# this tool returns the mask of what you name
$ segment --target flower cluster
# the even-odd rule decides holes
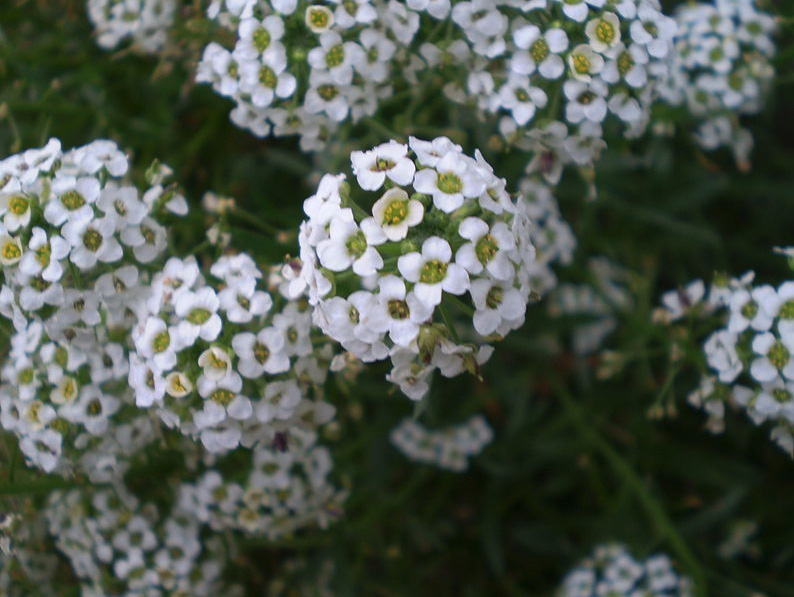
[[[773,424],[772,439],[790,454],[794,454],[794,281],[787,281],[777,286],[752,284],[753,276],[750,272],[737,280],[717,280],[707,295],[703,283],[698,280],[679,293],[679,301],[686,303],[686,312],[704,315],[720,310],[723,326],[712,333],[705,342],[703,348],[710,373],[704,377],[698,389],[690,395],[689,400],[693,405],[703,408],[709,415],[708,428],[716,433],[722,430],[726,404],[738,405],[757,425],[768,421]],[[676,311],[675,299],[669,294],[665,302],[673,304]]]
[[[13,507],[14,513],[0,513],[0,594],[9,597],[25,597],[36,594],[46,597],[54,597],[57,592],[51,581],[55,576],[59,561],[47,541],[47,528],[43,517],[35,510],[30,500],[14,500]]]
[[[669,557],[663,554],[653,555],[644,560],[636,560],[626,547],[619,544],[605,544],[597,547],[592,556],[584,560],[567,574],[558,593],[559,597],[594,597],[606,595],[617,597],[635,597],[640,595],[650,597],[687,597],[693,594],[691,581],[676,572]]]
[[[307,288],[314,311],[314,321],[324,332],[365,363],[391,357],[394,368],[387,378],[416,400],[428,391],[428,377],[436,369],[449,378],[467,370],[475,372],[492,351],[478,337],[499,338],[522,325],[530,292],[529,274],[534,259],[527,205],[523,198],[513,201],[505,189],[505,181],[497,178],[479,153],[471,159],[445,136],[426,142],[412,137],[409,146],[394,141],[350,155],[358,189],[344,183],[344,175],[323,177],[316,194],[305,200],[304,210],[309,218],[300,227],[302,269],[292,285],[294,293]],[[366,210],[353,199],[354,190],[365,198]],[[451,317],[454,312],[464,320],[457,326]]]
[[[180,486],[179,503],[181,508],[192,513],[193,517],[216,531],[235,530],[274,539],[310,525],[326,527],[329,521],[338,517],[346,494],[331,486],[328,479],[332,466],[330,452],[326,448],[317,444],[315,431],[297,430],[291,435],[289,445],[269,447],[257,446],[250,453],[250,470],[244,483],[226,480],[218,470],[212,469],[205,473],[193,483],[185,483]],[[237,478],[242,468],[238,462],[233,473]]]
[[[135,321],[135,310],[144,300],[148,271],[166,248],[166,233],[161,221],[166,212],[185,213],[186,201],[171,187],[162,184],[168,169],[160,167],[151,171],[150,187],[143,193],[122,179],[128,169],[127,157],[110,141],[99,141],[64,153],[55,139],[42,148],[18,154],[0,162],[0,258],[2,269],[0,313],[12,322],[16,330],[11,340],[11,356],[0,369],[0,424],[17,435],[28,462],[47,471],[64,471],[80,457],[96,479],[101,470],[114,466],[114,457],[136,449],[142,437],[151,436],[151,426],[121,414],[124,404],[132,402],[125,381],[127,374],[127,333]],[[69,462],[60,461],[64,448],[69,448]]]
[[[746,164],[748,155],[752,147],[752,136],[738,124],[738,115],[757,113],[761,109],[763,98],[774,75],[772,63],[776,50],[772,38],[775,28],[774,18],[758,9],[752,0],[714,0],[714,3],[699,3],[681,6],[676,15],[678,26],[673,63],[669,81],[661,87],[664,100],[674,105],[685,107],[700,123],[695,134],[696,141],[707,150],[727,145],[732,148],[739,164]]]
[[[130,357],[129,382],[139,407],[154,408],[163,422],[189,436],[200,438],[206,450],[220,452],[261,442],[269,443],[299,424],[315,427],[332,419],[334,408],[322,400],[322,388],[332,356],[330,344],[321,351],[313,345],[311,314],[304,300],[285,300],[278,295],[279,308],[275,310],[272,296],[260,286],[268,280],[247,254],[220,257],[209,269],[210,280],[205,279],[195,258],[171,258],[152,280],[150,296],[139,313],[139,321],[131,333],[135,348]]]
[[[380,101],[405,88],[409,90],[428,83],[438,72],[444,76],[447,97],[502,116],[500,128],[508,140],[551,154],[554,159],[590,163],[603,145],[601,125],[610,112],[626,124],[631,135],[644,130],[659,81],[666,78],[676,24],[662,14],[657,0],[571,1],[496,2],[471,0],[451,4],[449,0],[412,0],[406,3],[356,0],[329,6],[282,0],[250,0],[239,2],[216,0],[208,9],[208,15],[236,33],[236,43],[230,50],[215,42],[208,44],[197,72],[197,81],[211,83],[217,92],[236,101],[231,120],[260,136],[300,134],[303,150],[320,150],[341,122],[375,114]],[[542,122],[541,140],[534,121]]]
[[[493,438],[493,432],[483,416],[477,415],[458,425],[436,430],[429,430],[413,419],[407,418],[391,431],[390,436],[391,443],[402,453],[411,460],[434,465],[440,468],[458,472],[466,471],[469,458],[480,454]]]
[[[167,31],[173,22],[177,6],[176,0],[88,0],[87,8],[88,15],[95,27],[98,45],[107,50],[113,49],[129,39],[136,49],[149,53],[158,52],[165,44]]]
[[[49,528],[58,548],[67,558],[80,581],[83,595],[163,597],[167,595],[241,595],[241,588],[228,586],[221,578],[228,551],[219,537],[208,541],[200,536],[201,526],[192,513],[175,508],[166,514],[161,513],[154,503],[143,503],[122,485],[111,487],[54,492],[50,497],[45,512]]]

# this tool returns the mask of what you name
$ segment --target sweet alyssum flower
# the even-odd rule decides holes
[[[315,323],[360,359],[370,361],[391,357],[395,367],[389,377],[414,399],[421,398],[433,369],[451,377],[465,370],[475,372],[491,353],[477,337],[477,330],[486,330],[489,337],[500,337],[522,324],[530,290],[529,277],[535,254],[528,236],[527,205],[522,198],[512,199],[479,153],[474,160],[446,137],[426,142],[412,137],[406,146],[393,141],[352,156],[353,165],[367,187],[353,190],[341,176],[324,176],[317,194],[307,199],[304,208],[308,218],[301,226],[301,269],[295,289],[307,289]],[[374,183],[364,164],[377,164],[378,156],[388,156],[393,163],[409,158],[413,165],[401,167],[414,175],[389,178],[387,167]],[[484,298],[480,287],[487,285]]]

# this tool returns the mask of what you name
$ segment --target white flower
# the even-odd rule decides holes
[[[559,78],[564,73],[564,60],[558,55],[568,49],[568,38],[564,30],[557,28],[550,28],[544,32],[535,25],[529,24],[518,28],[514,31],[513,36],[516,46],[527,52],[516,52],[511,61],[511,69],[520,74],[530,75],[536,71],[543,77],[550,80]]]
[[[371,217],[361,221],[361,229],[352,219],[352,214],[346,209],[340,216],[331,220],[330,227],[330,238],[321,242],[317,246],[317,254],[321,264],[332,271],[341,272],[351,267],[355,273],[361,276],[368,276],[373,274],[383,267],[383,259],[374,247],[385,242],[386,237],[383,231]]]
[[[135,345],[139,354],[148,359],[152,359],[157,368],[162,371],[168,371],[176,365],[176,352],[181,348],[172,336],[174,330],[170,329],[164,321],[158,317],[149,317],[144,323],[140,332],[136,334]]]
[[[334,14],[327,7],[320,5],[311,5],[306,8],[305,15],[305,22],[308,28],[315,33],[322,33],[329,30],[334,25]]]
[[[218,346],[213,346],[203,351],[200,355],[197,362],[203,371],[203,377],[213,381],[220,380],[232,374],[232,364],[230,356],[225,350]]]
[[[48,201],[44,210],[44,217],[52,225],[59,226],[68,221],[89,219],[94,216],[92,206],[99,196],[100,190],[99,180],[92,177],[82,177],[78,178],[68,177],[56,177],[53,181],[53,188],[56,198]]]
[[[375,223],[380,226],[388,240],[395,242],[403,239],[407,236],[409,228],[417,225],[422,222],[424,215],[424,207],[421,202],[415,199],[409,199],[408,195],[403,189],[393,188],[385,192],[383,196],[374,203],[372,210]]]
[[[750,368],[750,373],[758,382],[771,382],[778,378],[778,374],[782,373],[787,379],[794,380],[794,363],[792,359],[794,348],[794,338],[777,339],[771,332],[762,332],[755,336],[752,343],[752,351],[760,356],[752,361]]]
[[[585,82],[589,82],[593,79],[592,75],[600,73],[604,66],[604,61],[603,57],[596,53],[590,45],[585,44],[581,44],[572,49],[568,57],[571,75],[574,79]]]
[[[372,191],[380,189],[387,177],[398,185],[407,185],[412,182],[416,168],[414,162],[407,155],[408,149],[406,145],[390,141],[365,152],[359,151],[352,151],[351,156],[352,169],[362,189]]]
[[[471,242],[465,244],[456,252],[456,262],[465,268],[470,274],[480,274],[484,268],[494,277],[500,280],[510,280],[514,274],[514,268],[509,257],[509,252],[515,249],[515,239],[508,225],[503,222],[498,222],[489,228],[488,224],[480,218],[470,217],[463,220],[459,227],[458,234]]]
[[[292,417],[302,398],[301,392],[295,380],[270,382],[265,388],[263,400],[258,403],[256,407],[256,416],[259,421],[265,423],[275,420],[284,420]]]
[[[115,219],[111,214],[99,219],[87,218],[73,219],[67,222],[61,229],[63,237],[71,246],[70,261],[83,270],[89,269],[95,266],[97,262],[109,263],[120,260],[124,254],[121,246],[114,236],[116,229]]]
[[[441,303],[442,290],[457,295],[463,294],[469,288],[469,278],[465,269],[456,263],[450,263],[452,253],[449,243],[440,237],[433,236],[424,241],[421,254],[416,252],[401,256],[398,260],[398,269],[405,279],[415,284],[413,291],[421,302],[431,308]]]
[[[585,28],[585,32],[588,38],[590,47],[597,52],[604,54],[619,44],[621,39],[620,21],[617,15],[611,12],[603,12],[597,17],[589,20]]]
[[[522,75],[512,74],[499,90],[499,105],[512,113],[514,119],[519,126],[527,124],[534,116],[537,108],[543,108],[547,102],[547,95],[542,89],[530,85],[530,77]]]
[[[369,313],[368,324],[371,329],[381,332],[388,331],[391,339],[395,344],[407,347],[416,339],[420,325],[429,320],[432,315],[433,306],[425,304],[413,293],[407,293],[405,283],[399,278],[391,274],[380,279],[377,300],[372,306]]]
[[[194,292],[190,291],[181,294],[175,304],[176,315],[181,318],[177,328],[180,336],[184,339],[185,345],[192,345],[198,337],[208,342],[214,341],[219,335],[222,329],[222,322],[220,317],[217,313],[220,303],[217,295],[211,287],[203,287]]]
[[[485,189],[486,184],[474,161],[461,153],[455,152],[448,152],[439,160],[434,168],[427,168],[418,171],[415,176],[414,187],[418,192],[432,195],[434,205],[446,213],[450,213],[462,205],[465,198],[471,198],[479,196]]]
[[[239,358],[238,369],[241,375],[250,379],[261,377],[264,373],[275,374],[287,371],[290,366],[290,359],[283,351],[285,343],[285,338],[282,331],[272,327],[268,327],[261,330],[255,335],[249,332],[242,332],[234,336],[232,340],[232,347]]]
[[[473,324],[477,332],[483,336],[487,336],[496,332],[503,333],[500,328],[504,322],[508,323],[510,328],[517,328],[522,324],[526,310],[526,300],[519,290],[512,287],[508,287],[497,281],[482,279],[472,280],[470,290],[473,302],[476,310],[473,317]]]

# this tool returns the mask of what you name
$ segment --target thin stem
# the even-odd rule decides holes
[[[668,516],[664,508],[649,490],[629,463],[612,445],[599,434],[597,428],[586,421],[578,405],[559,380],[554,379],[552,383],[564,407],[583,436],[598,449],[616,472],[628,486],[645,511],[655,529],[663,540],[667,540],[673,550],[686,568],[695,585],[695,594],[699,597],[707,597],[707,592],[704,572],[691,550]]]
[[[438,307],[442,318],[450,333],[450,335],[456,344],[460,344],[461,342],[453,323],[450,318],[444,305],[441,303]]]

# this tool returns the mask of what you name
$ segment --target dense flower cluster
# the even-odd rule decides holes
[[[663,98],[672,105],[683,105],[699,123],[695,136],[697,142],[707,150],[727,145],[732,148],[739,163],[746,163],[752,144],[750,133],[739,125],[738,115],[758,113],[762,106],[762,101],[774,75],[772,63],[776,50],[772,38],[775,28],[774,18],[758,9],[752,0],[716,0],[712,3],[695,3],[681,6],[676,15],[678,30],[672,67],[669,81],[661,87]]]
[[[220,537],[208,540],[200,536],[201,526],[192,513],[176,508],[166,514],[160,512],[154,503],[143,503],[121,485],[110,487],[55,492],[50,496],[45,513],[50,531],[60,551],[66,556],[81,584],[82,595],[130,597],[134,596],[161,597],[167,595],[241,595],[241,588],[228,586],[221,577],[227,556],[227,549]]]
[[[710,371],[688,399],[693,405],[703,408],[709,415],[708,429],[718,433],[723,429],[726,404],[738,406],[757,424],[773,423],[772,439],[790,454],[794,455],[794,281],[786,281],[776,288],[770,285],[754,285],[752,271],[739,279],[717,280],[707,293],[704,283],[698,279],[682,290],[669,293],[663,297],[666,315],[661,320],[674,321],[686,314],[708,315],[718,311],[723,325],[708,337],[703,348]]]
[[[406,3],[353,0],[329,6],[282,0],[214,1],[207,14],[237,34],[232,50],[213,42],[206,47],[196,80],[211,83],[217,92],[236,101],[231,120],[260,136],[300,133],[303,150],[320,150],[342,121],[374,115],[380,101],[397,91],[426,83],[437,73],[444,74],[444,93],[453,100],[476,105],[481,111],[502,114],[501,132],[510,140],[539,148],[564,161],[591,162],[603,145],[600,125],[611,112],[635,135],[645,129],[658,82],[667,76],[675,23],[661,13],[657,0],[624,0],[618,3],[571,1],[494,2],[475,0],[452,3],[448,0],[412,0]],[[535,128],[534,121],[543,122],[541,136]]]
[[[440,468],[458,472],[464,471],[468,468],[469,458],[480,454],[493,438],[493,432],[483,416],[476,415],[458,425],[436,430],[428,429],[413,419],[407,418],[391,431],[390,436],[391,443],[408,458],[415,461],[434,465]]]
[[[693,594],[690,580],[676,572],[669,557],[663,554],[653,555],[644,560],[636,560],[626,548],[619,544],[606,544],[596,547],[592,556],[584,560],[567,574],[558,593],[558,597],[598,597],[607,595],[611,597],[687,597]]]
[[[60,461],[64,447],[69,447],[72,466],[80,455],[96,479],[102,469],[114,466],[114,456],[136,450],[142,437],[151,435],[151,426],[144,420],[121,424],[123,404],[132,402],[125,381],[127,376],[126,335],[136,320],[135,311],[143,299],[150,269],[166,248],[166,230],[160,222],[167,212],[185,213],[186,201],[170,186],[162,186],[168,170],[160,166],[150,172],[150,187],[143,192],[122,180],[128,169],[127,157],[110,141],[100,141],[63,153],[57,140],[51,140],[46,147],[12,156],[0,162],[0,250],[2,281],[0,288],[0,313],[13,322],[16,331],[11,340],[11,355],[0,371],[0,424],[20,437],[20,446],[28,462],[49,471],[68,464]]]
[[[419,399],[428,391],[428,377],[436,369],[449,378],[467,370],[474,372],[493,350],[478,337],[499,338],[522,325],[531,288],[529,277],[535,254],[529,236],[528,206],[523,197],[513,201],[505,189],[505,181],[496,177],[480,154],[471,159],[445,136],[429,142],[411,138],[408,146],[393,141],[366,151],[354,151],[351,158],[357,189],[344,182],[344,175],[323,177],[316,194],[306,200],[304,210],[309,218],[300,227],[302,269],[291,285],[294,293],[307,289],[314,309],[314,322],[328,335],[365,363],[391,358],[394,368],[388,378],[412,399]],[[353,194],[365,196],[367,211],[353,199]],[[466,319],[457,325],[452,318],[453,311]]]
[[[328,476],[332,467],[331,455],[327,448],[318,445],[315,431],[294,430],[288,444],[272,447],[256,446],[250,454],[250,471],[243,483],[226,480],[218,470],[209,470],[193,483],[182,484],[179,497],[181,508],[190,512],[194,518],[216,531],[237,530],[274,539],[309,525],[327,526],[328,522],[341,514],[340,507],[346,495],[329,484]],[[238,464],[233,474],[238,477],[243,467]]]
[[[198,438],[211,453],[231,450],[242,444],[249,447],[258,442],[270,443],[300,423],[314,428],[331,420],[334,408],[322,400],[321,387],[325,380],[332,355],[330,345],[321,351],[313,345],[311,313],[304,301],[279,299],[279,309],[273,309],[273,297],[260,286],[268,281],[248,254],[221,257],[209,268],[210,282],[202,275],[195,258],[171,258],[152,280],[151,293],[132,332],[135,350],[130,356],[129,384],[139,407],[153,407],[167,426],[176,427],[184,434]]]
[[[177,6],[176,0],[88,0],[87,12],[96,29],[97,42],[103,49],[113,49],[126,41],[131,41],[136,49],[151,53],[161,50],[166,41],[166,32],[173,22]]]

